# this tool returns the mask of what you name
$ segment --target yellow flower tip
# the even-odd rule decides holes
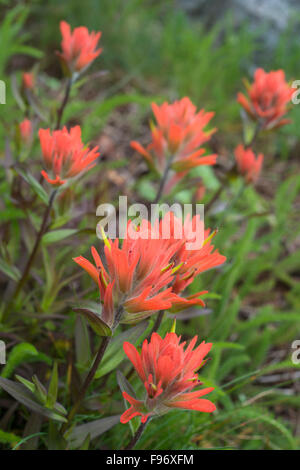
[[[174,262],[169,263],[168,265],[161,269],[161,273],[167,272],[166,271],[174,266]]]
[[[108,285],[108,284],[105,278],[102,270],[100,270],[100,274],[101,280],[103,284],[105,287],[106,289]]]
[[[182,261],[181,263],[176,266],[176,267],[172,269],[172,274],[174,274],[182,267],[183,263]]]
[[[105,245],[109,248],[110,251],[111,249],[111,247],[107,237],[104,230],[102,226],[100,227],[102,238],[103,240]]]
[[[171,333],[175,333],[176,331],[176,318],[175,318],[172,324],[171,330],[170,331]]]
[[[150,119],[149,124],[150,130],[153,131],[154,131],[156,127],[152,119]]]
[[[218,232],[218,229],[216,229],[204,240],[203,245],[204,247],[205,245],[206,244],[211,241],[211,239],[215,237],[215,236]]]

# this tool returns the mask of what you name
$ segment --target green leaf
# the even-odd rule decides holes
[[[16,450],[22,445],[31,439],[38,436],[47,435],[47,433],[43,432],[37,432],[25,437],[18,442],[13,448],[12,450]]]
[[[71,442],[72,447],[76,448],[82,445],[88,436],[90,436],[90,441],[101,435],[108,430],[120,422],[120,415],[115,415],[113,416],[104,418],[88,423],[75,427],[67,438]]]
[[[7,362],[2,371],[1,376],[5,378],[10,377],[15,369],[22,363],[27,361],[31,358],[38,355],[38,352],[34,346],[28,343],[20,343],[13,348],[8,356]]]
[[[67,422],[66,418],[65,418],[57,413],[50,410],[37,403],[36,398],[24,385],[20,384],[4,378],[0,377],[0,387],[1,387],[18,401],[33,411],[37,413],[52,419],[63,422]]]
[[[83,318],[79,314],[76,319],[75,334],[75,338],[76,360],[79,368],[84,369],[90,364],[91,360],[91,354],[90,343],[87,325]]]
[[[15,266],[10,265],[2,259],[0,259],[0,269],[2,272],[13,280],[17,282],[21,277],[21,274],[18,268]]]
[[[89,449],[90,441],[90,434],[88,434],[82,445],[81,445],[79,450],[87,450]]]
[[[73,306],[73,310],[77,313],[84,316],[87,320],[95,333],[100,336],[112,336],[112,330],[109,325],[104,322],[101,318],[101,306],[93,302],[87,302],[83,304],[77,304]]]
[[[58,230],[55,230],[47,233],[43,236],[42,241],[42,245],[46,245],[58,242],[76,233],[78,229],[62,229]]]
[[[47,396],[47,391],[36,375],[35,374],[32,378],[35,388],[34,393],[35,397],[39,400],[38,401],[44,405],[46,404]]]
[[[57,399],[58,387],[58,369],[57,362],[54,362],[51,378],[48,391],[46,403],[46,406],[51,409],[53,408],[55,404]]]
[[[27,389],[33,393],[34,393],[35,389],[35,384],[20,376],[16,374],[15,377],[18,381],[22,383]]]
[[[100,366],[95,375],[96,378],[99,378],[106,374],[117,367],[124,358],[125,354],[123,350],[123,343],[127,341],[134,344],[137,343],[140,338],[145,332],[148,326],[148,321],[143,321],[134,327],[121,333],[113,338],[108,347],[105,353],[102,361]]]
[[[0,429],[0,443],[5,444],[15,444],[19,441],[20,437],[15,435],[16,434],[6,432]]]
[[[218,349],[222,350],[225,349],[245,350],[245,346],[237,343],[227,342],[214,342],[213,345],[213,349],[217,350]]]
[[[34,191],[43,202],[47,205],[48,205],[49,201],[49,197],[47,193],[37,180],[29,172],[25,173],[24,171],[19,168],[16,171],[21,175]]]
[[[21,209],[17,208],[12,205],[8,205],[6,209],[1,210],[0,218],[0,222],[5,222],[9,221],[22,219],[26,218],[26,216],[25,212]]]
[[[123,374],[119,371],[117,371],[117,381],[120,388],[121,392],[125,392],[124,391],[130,395],[134,398],[136,398],[136,395],[134,390],[131,385]],[[126,402],[127,404],[127,401]]]

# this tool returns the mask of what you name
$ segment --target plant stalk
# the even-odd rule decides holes
[[[50,196],[48,205],[45,211],[40,229],[37,235],[36,240],[30,255],[24,269],[21,277],[16,286],[12,296],[12,300],[9,303],[5,312],[6,313],[11,305],[13,301],[17,297],[21,290],[24,286],[29,276],[31,268],[33,264],[40,244],[43,236],[47,229],[47,224],[48,218],[52,208],[55,197],[57,193],[57,189],[55,189]]]
[[[262,126],[260,122],[258,122],[255,129],[254,133],[251,140],[248,144],[246,142],[245,144],[245,148],[248,149],[254,144],[258,136]]]
[[[148,341],[150,341],[151,337],[154,332],[157,332],[162,322],[164,314],[164,310],[160,310],[162,311],[159,311],[152,329],[147,338]]]
[[[62,430],[63,435],[69,424],[77,412],[78,408],[79,408],[94,377],[100,364],[111,338],[110,336],[105,336],[102,341],[94,362],[79,392],[78,397],[70,412],[68,416],[68,422],[63,425]]]
[[[73,81],[71,76],[67,82],[67,84],[64,97],[60,107],[58,110],[57,115],[57,120],[55,130],[56,128],[56,130],[60,128],[64,110],[68,102]]]
[[[174,159],[175,155],[172,155],[168,160],[168,162],[163,174],[162,178],[161,178],[157,193],[153,203],[156,204],[160,201],[161,197],[162,196],[166,181]]]
[[[135,434],[132,438],[128,445],[126,446],[124,450],[129,450],[133,449],[139,440],[147,424],[147,420],[145,423],[141,423]],[[149,417],[148,420],[149,422]]]
[[[68,421],[63,425],[61,430],[63,435],[67,429],[69,424],[77,412],[87,392],[89,387],[92,382],[101,362],[112,337],[113,336],[107,336],[102,338],[103,339],[92,366],[88,374],[85,379],[83,384],[79,392],[77,399],[70,412],[68,416]],[[115,319],[114,318],[113,332],[119,324],[123,311],[123,306],[119,306],[116,312]]]

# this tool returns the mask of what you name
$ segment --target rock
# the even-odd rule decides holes
[[[267,48],[274,48],[281,32],[285,30],[289,23],[296,15],[300,16],[300,4],[299,0],[177,0],[178,4],[193,18],[201,18],[205,24],[209,26],[222,19],[227,14],[231,15],[237,27],[248,20],[250,30],[256,30],[261,27],[265,27],[262,37]]]

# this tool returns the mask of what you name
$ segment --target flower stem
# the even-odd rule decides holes
[[[68,427],[71,421],[77,412],[86,394],[89,387],[92,382],[101,362],[112,337],[113,336],[107,336],[102,338],[103,339],[92,366],[88,374],[85,379],[83,384],[79,392],[77,399],[70,412],[68,416],[67,421],[62,427],[61,431],[63,435]],[[119,323],[123,312],[123,307],[122,305],[118,307],[115,315],[114,324],[112,329],[115,330]]]
[[[149,421],[149,417],[147,421],[145,423],[141,423],[135,434],[132,438],[128,445],[126,446],[124,450],[129,450],[133,449],[139,440],[146,426],[148,421]]]
[[[221,185],[218,190],[217,190],[213,196],[206,205],[205,207],[205,211],[208,212],[217,200],[218,200],[224,189],[224,185],[222,183]]]
[[[164,171],[162,178],[161,178],[157,193],[153,203],[156,204],[160,201],[161,197],[162,196],[166,181],[174,159],[175,155],[172,155],[168,160],[168,162]]]
[[[232,209],[237,201],[242,195],[244,191],[245,187],[245,185],[243,181],[242,183],[236,194],[227,206],[224,211],[221,218],[218,222],[218,225],[221,226],[228,211]]]
[[[152,329],[147,338],[148,341],[150,341],[151,337],[154,332],[157,332],[162,322],[164,314],[164,310],[160,310],[162,311],[159,311]]]
[[[12,304],[13,301],[18,295],[24,286],[29,276],[31,268],[34,262],[39,246],[43,236],[46,231],[48,218],[52,208],[55,197],[57,193],[57,189],[55,189],[50,196],[48,205],[45,211],[40,229],[37,235],[36,240],[30,255],[26,264],[22,275],[16,286],[12,296],[12,300],[10,301],[4,314],[6,314]]]
[[[262,126],[263,125],[259,122],[258,122],[255,129],[254,133],[251,140],[248,144],[246,142],[245,145],[245,149],[247,149],[251,147],[255,142],[261,130]]]
[[[68,422],[63,425],[62,430],[63,435],[69,424],[75,415],[82,402],[100,364],[109,343],[111,338],[110,336],[105,336],[102,341],[94,362],[79,392],[77,400],[73,406],[68,416]]]
[[[61,122],[63,115],[64,110],[68,102],[72,85],[73,82],[72,77],[70,77],[67,82],[67,84],[64,97],[60,107],[58,110],[57,115],[57,121],[55,129],[59,129],[61,124]]]

